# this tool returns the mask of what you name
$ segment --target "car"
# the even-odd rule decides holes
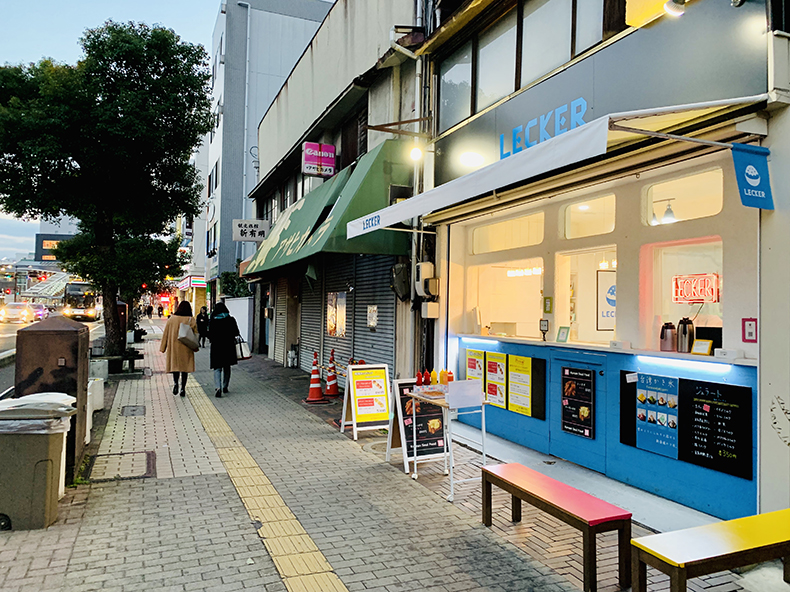
[[[33,310],[35,314],[35,320],[43,320],[49,317],[50,311],[46,305],[37,303],[34,303],[30,305]]]
[[[21,322],[23,323],[32,322],[37,319],[34,310],[30,304],[22,302],[13,302],[5,305],[0,311],[0,322]]]

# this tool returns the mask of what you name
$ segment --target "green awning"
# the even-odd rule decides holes
[[[261,245],[244,273],[247,277],[299,261],[321,252],[390,255],[407,255],[409,247],[409,236],[404,233],[381,230],[348,240],[346,236],[346,223],[389,205],[389,185],[411,185],[411,165],[405,160],[406,148],[402,142],[387,140],[362,157],[354,168],[348,167],[307,195],[280,215],[266,240]]]

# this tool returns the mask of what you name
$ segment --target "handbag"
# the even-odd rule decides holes
[[[178,337],[178,341],[194,351],[199,351],[199,342],[194,332],[188,323],[181,323],[179,327]]]
[[[240,336],[236,336],[236,345],[235,343],[236,351],[236,358],[240,360],[251,359],[251,352],[249,347],[246,341]]]

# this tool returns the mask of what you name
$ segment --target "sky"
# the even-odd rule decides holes
[[[101,26],[106,20],[144,22],[150,25],[159,24],[172,29],[184,40],[210,47],[213,28],[222,0],[0,0],[0,64],[15,64],[37,62],[43,58],[50,58],[57,62],[73,64],[82,56],[78,41],[86,29]],[[17,253],[34,251],[34,237],[40,224],[15,219],[0,212],[0,257],[14,258]]]

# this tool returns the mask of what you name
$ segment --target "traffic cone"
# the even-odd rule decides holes
[[[334,355],[334,349],[332,349],[330,356],[329,365],[326,382],[326,392],[324,396],[332,399],[340,397],[338,388]]]
[[[328,400],[324,399],[322,392],[320,378],[318,368],[317,352],[314,352],[314,358],[312,368],[309,392],[308,398],[302,401],[305,403],[310,404],[329,404]]]

